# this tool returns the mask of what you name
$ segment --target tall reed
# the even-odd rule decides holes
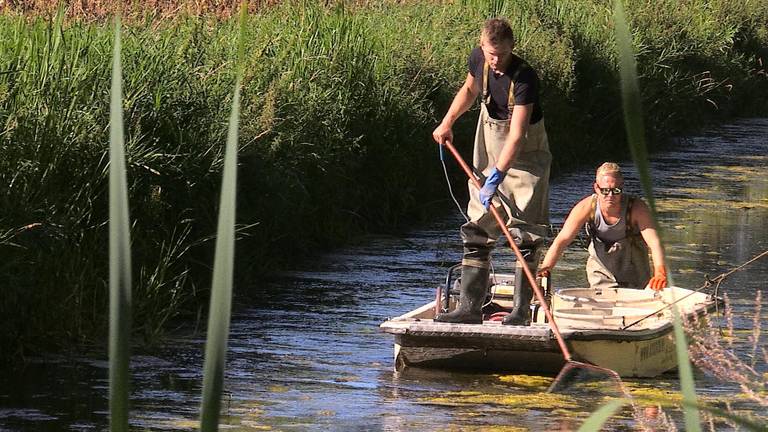
[[[115,30],[110,107],[109,229],[110,251],[110,330],[109,338],[110,378],[109,395],[111,431],[127,431],[129,423],[129,372],[131,325],[131,301],[130,220],[128,214],[128,194],[124,149],[120,20],[118,16],[115,20]],[[218,224],[204,371],[201,417],[201,431],[218,431],[218,423],[230,318],[234,261],[237,146],[241,85],[243,73],[244,39],[247,8],[243,2],[240,24],[236,81],[225,154]]]
[[[621,0],[615,0],[614,7],[614,12],[616,27],[616,39],[620,62],[621,86],[624,118],[628,140],[632,155],[643,189],[645,198],[649,206],[653,223],[659,237],[663,242],[663,231],[658,222],[648,159],[641,103],[640,89],[638,85],[637,68],[633,52],[631,34]],[[697,403],[693,374],[689,357],[687,339],[683,329],[678,307],[672,307],[674,322],[674,330],[678,370],[683,398],[683,409],[687,431],[699,431],[701,426]],[[670,276],[669,283],[674,285]]]
[[[663,232],[658,222],[645,140],[645,129],[641,104],[641,93],[638,83],[637,70],[630,29],[627,22],[622,0],[614,0],[614,18],[617,49],[620,67],[623,114],[629,144],[646,200],[649,206],[653,223],[659,235],[663,240]],[[674,332],[679,375],[680,379],[686,430],[691,431],[700,431],[701,427],[692,369],[688,353],[688,345],[678,309],[676,306],[672,308],[674,321]],[[596,430],[622,405],[615,401],[593,414],[586,424],[584,430]]]
[[[122,101],[122,83],[120,21],[119,16],[115,21],[112,79],[110,95],[110,145],[109,190],[109,263],[110,306],[109,355],[110,367],[109,379],[110,430],[114,432],[128,431],[129,391],[129,369],[131,330],[131,307],[132,301],[131,288],[130,223],[128,207],[128,191],[126,177],[123,130]]]
[[[243,73],[245,30],[247,14],[247,2],[243,1],[240,14],[235,86],[227,137],[220,197],[219,213],[208,323],[203,381],[201,416],[201,431],[214,431],[218,430],[226,357],[231,311],[235,250],[235,219],[236,205],[238,132],[240,113],[240,98]]]

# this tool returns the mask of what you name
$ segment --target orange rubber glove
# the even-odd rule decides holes
[[[549,278],[551,275],[551,267],[547,266],[546,266],[539,269],[538,270],[536,275],[539,277],[545,277]]]
[[[655,266],[654,271],[654,276],[650,279],[648,283],[648,287],[656,291],[660,291],[667,286],[667,274],[666,269],[664,265]]]

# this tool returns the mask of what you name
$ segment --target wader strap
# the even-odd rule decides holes
[[[520,67],[518,67],[515,73],[510,80],[510,87],[508,95],[508,107],[509,117],[511,120],[512,113],[514,109],[515,104],[514,95],[514,83],[517,78]]]
[[[631,212],[635,197],[629,197],[628,200],[626,212],[626,236],[629,237],[632,235],[631,229]]]
[[[591,200],[590,211],[588,220],[585,224],[585,230],[588,238],[590,242],[596,237],[595,216],[596,207],[597,201],[597,195],[592,193]]]
[[[490,92],[488,86],[489,64],[485,61],[483,71],[483,98],[482,102],[487,106],[490,102]]]
[[[626,236],[629,237],[633,235],[632,230],[632,224],[631,211],[636,197],[630,196],[627,201],[626,214],[625,212],[626,224],[625,228],[626,232]],[[595,221],[595,217],[597,198],[597,194],[592,194],[591,204],[591,208],[589,218],[586,229],[589,236],[592,236],[593,232],[596,228],[594,225]]]
[[[513,74],[510,79],[510,87],[508,97],[508,107],[510,120],[514,109],[515,104],[514,89],[515,82],[516,82],[521,71],[525,69],[530,67],[525,61],[521,61]]]
[[[523,61],[516,69],[510,80],[510,88],[508,94],[508,104],[509,118],[510,118],[515,106],[514,89],[514,84],[521,70],[529,66]],[[482,96],[483,94],[482,102],[487,105],[490,103],[490,91],[488,86],[489,64],[485,61],[483,69],[483,87]]]

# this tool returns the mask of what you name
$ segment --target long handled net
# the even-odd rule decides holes
[[[490,206],[490,211],[507,239],[509,244],[522,268],[547,319],[548,324],[555,338],[566,363],[550,386],[548,392],[556,391],[571,373],[579,368],[608,375],[619,387],[622,394],[628,394],[618,373],[613,370],[584,362],[574,360],[572,355],[561,334],[543,294],[536,281],[521,252],[515,243],[509,230],[499,212],[494,206]],[[450,142],[446,141],[444,145],[449,150],[468,177],[479,190],[482,186],[477,176]]]

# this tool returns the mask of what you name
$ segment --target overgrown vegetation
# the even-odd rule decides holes
[[[729,385],[735,386],[739,391],[740,397],[737,401],[754,403],[768,408],[768,374],[768,352],[762,339],[762,323],[765,318],[762,307],[762,293],[758,291],[755,298],[752,317],[735,317],[730,300],[725,294],[724,322],[719,326],[713,326],[720,321],[715,317],[706,316],[686,322],[686,328],[692,339],[692,343],[689,349],[693,361],[699,369]],[[748,328],[739,328],[733,324],[736,318],[742,321],[742,327],[747,323]],[[734,414],[734,409],[730,404],[726,404],[727,411]]]
[[[758,291],[755,297],[752,313],[735,314],[732,303],[726,293],[722,314],[713,315],[693,316],[683,321],[687,336],[691,341],[688,350],[691,362],[702,372],[717,379],[723,387],[722,397],[708,400],[701,398],[699,407],[702,420],[701,430],[713,431],[726,429],[731,430],[766,430],[766,417],[759,407],[768,407],[765,388],[768,384],[768,352],[765,347],[762,326],[764,318],[762,293]],[[632,392],[645,409],[633,411],[633,416],[642,430],[679,430],[671,416],[682,407],[682,397],[661,389]]]
[[[246,71],[243,79],[238,200],[238,272],[242,277],[268,269],[307,250],[343,241],[360,232],[389,229],[439,210],[434,198],[446,196],[430,134],[466,73],[466,57],[486,15],[507,15],[516,30],[519,51],[538,71],[543,81],[544,106],[556,168],[625,153],[610,3],[599,1],[525,1],[466,0],[453,3],[372,1],[327,7],[313,1],[291,1],[267,7],[252,5],[246,38]],[[0,23],[0,233],[2,357],[104,335],[107,308],[107,198],[109,90],[112,30],[104,20],[109,2],[81,2],[80,10],[58,10],[44,2],[7,2]],[[146,340],[153,340],[165,323],[180,312],[195,311],[209,284],[219,187],[227,120],[232,100],[235,23],[228,19],[236,4],[178,11],[172,2],[159,2],[156,16],[134,9],[123,35],[124,108],[134,276],[134,322]],[[690,0],[666,5],[637,3],[628,5],[644,99],[645,122],[654,134],[668,134],[740,113],[767,113],[765,97],[768,83],[756,60],[759,49],[768,46],[767,3]],[[470,114],[461,127],[471,131],[474,120]],[[460,138],[469,146],[469,132]]]

